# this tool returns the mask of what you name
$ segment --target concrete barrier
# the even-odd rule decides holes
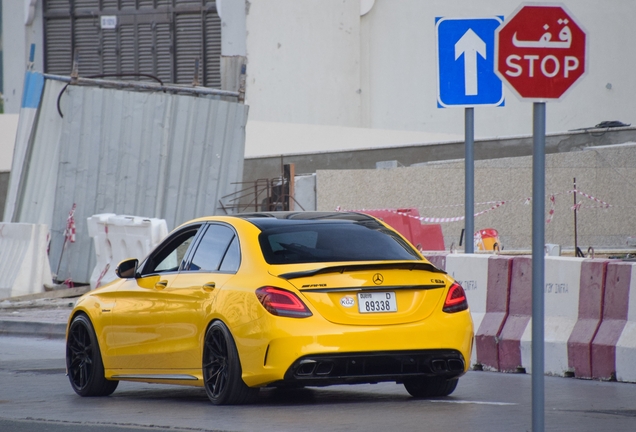
[[[52,284],[52,276],[47,253],[49,234],[49,229],[47,225],[41,224],[11,223],[0,223],[0,298],[5,298],[36,293],[44,292],[44,284]]]
[[[109,214],[98,214],[87,218],[88,233],[93,238],[97,262],[90,278],[90,284],[93,289],[116,279],[115,269],[119,262],[128,258],[136,258],[140,260],[146,257],[168,234],[166,221],[162,219],[146,218]]]
[[[632,263],[628,307],[627,321],[616,346],[616,376],[618,381],[636,382],[636,263]]]
[[[545,300],[544,317],[544,349],[545,354],[544,369],[546,374],[562,376],[569,372],[568,341],[578,320],[579,298],[582,261],[580,258],[574,258],[545,256],[545,277],[544,296]],[[521,338],[521,364],[529,374],[532,370],[532,325],[530,320]]]
[[[425,255],[425,258],[435,266],[441,270],[445,270],[446,268],[446,259],[449,254],[431,254],[429,255]]]
[[[602,320],[592,344],[592,377],[599,379],[616,379],[616,347],[627,323],[629,302],[629,295],[633,264],[626,262],[611,262],[607,264]]]
[[[488,283],[488,269],[489,255],[465,254],[451,254],[446,257],[446,272],[461,284],[465,291],[473,320],[474,328],[478,330],[486,311],[486,306]],[[472,349],[471,364],[476,364],[476,350]]]
[[[476,361],[486,370],[500,371],[499,358],[499,341],[503,327],[508,315],[512,258],[500,256],[490,256],[488,260],[488,275],[485,313],[479,326],[475,326],[475,345]]]
[[[520,256],[512,259],[509,305],[509,312],[500,335],[498,355],[499,355],[499,370],[506,372],[515,372],[521,367],[525,367],[522,362],[521,347],[521,339],[531,319],[532,305],[532,262],[531,257]]]
[[[592,356],[591,352],[593,340],[601,323],[606,272],[608,260],[590,259],[582,261],[581,270],[578,312],[578,319],[568,339],[568,368],[578,378],[592,378]]]

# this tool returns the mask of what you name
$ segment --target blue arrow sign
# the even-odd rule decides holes
[[[504,106],[503,84],[495,72],[495,30],[503,21],[503,16],[480,18],[454,18],[436,17],[436,27],[438,63],[438,107],[460,106],[469,107],[477,105]]]

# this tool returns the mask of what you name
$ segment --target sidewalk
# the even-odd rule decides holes
[[[0,335],[25,336],[33,336],[55,338],[64,338],[65,336],[67,322],[77,297],[70,298],[45,298],[15,301],[15,299],[6,299],[0,300]]]

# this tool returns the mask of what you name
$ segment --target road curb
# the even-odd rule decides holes
[[[37,336],[51,338],[65,338],[66,330],[66,323],[35,322],[27,321],[0,320],[0,335],[23,336]]]

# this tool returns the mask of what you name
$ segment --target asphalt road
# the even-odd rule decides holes
[[[59,340],[7,337],[0,337],[0,430],[4,432],[20,431],[121,432],[145,430],[162,431],[388,431],[430,431],[453,430],[488,431],[526,431],[531,429],[531,376],[485,372],[470,372],[462,378],[455,393],[449,397],[432,400],[412,399],[400,384],[385,383],[374,385],[340,386],[283,391],[274,389],[263,389],[256,404],[218,407],[211,405],[202,389],[172,386],[122,382],[113,396],[102,398],[81,398],[72,391],[64,372],[64,342]],[[636,426],[636,384],[590,381],[546,376],[546,431],[567,431],[634,430]]]

